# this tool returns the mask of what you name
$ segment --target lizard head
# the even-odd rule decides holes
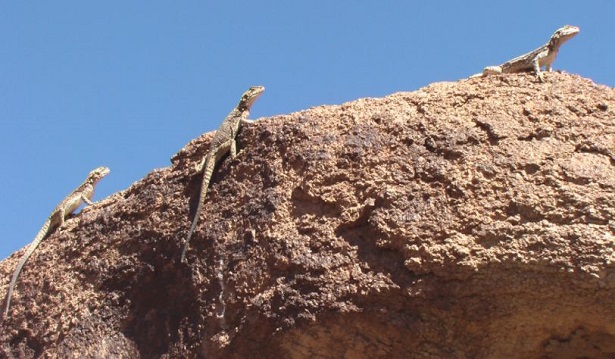
[[[110,173],[110,169],[107,167],[101,166],[91,171],[88,176],[88,182],[95,183],[97,182],[108,174]]]
[[[241,108],[250,109],[253,104],[260,95],[264,92],[265,88],[262,86],[253,86],[248,89],[242,96],[239,103],[238,108]]]
[[[566,25],[561,28],[555,31],[551,38],[550,43],[555,44],[555,42],[560,45],[566,41],[577,35],[580,31],[580,27],[570,25]]]

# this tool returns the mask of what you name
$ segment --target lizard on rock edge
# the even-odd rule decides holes
[[[111,171],[106,167],[98,167],[90,172],[84,182],[74,190],[63,200],[62,200],[52,212],[34,239],[28,247],[25,253],[20,259],[14,272],[6,295],[5,308],[3,314],[3,319],[8,316],[12,293],[14,289],[16,282],[24,265],[42,240],[56,227],[62,227],[65,222],[65,218],[73,212],[84,202],[88,205],[92,205],[91,199],[94,193],[94,188],[98,181],[108,174]]]
[[[556,30],[551,37],[548,43],[532,51],[512,59],[498,66],[489,66],[484,69],[482,73],[477,74],[470,76],[470,78],[486,76],[486,75],[502,73],[513,73],[534,71],[541,82],[545,82],[540,67],[546,66],[546,71],[551,71],[551,66],[555,59],[562,44],[578,34],[580,30],[577,26],[566,25]]]
[[[209,150],[205,156],[196,167],[197,173],[202,171],[202,182],[199,196],[198,203],[192,224],[184,245],[181,256],[181,262],[185,262],[185,257],[191,237],[195,231],[200,215],[201,210],[215,166],[219,163],[223,156],[230,152],[231,157],[235,157],[237,152],[236,147],[236,137],[242,123],[252,122],[248,118],[251,107],[260,95],[264,92],[265,88],[261,86],[255,86],[248,89],[242,96],[237,106],[225,118],[216,132],[210,145]]]

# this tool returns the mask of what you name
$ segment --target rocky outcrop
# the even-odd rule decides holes
[[[245,127],[239,135],[240,155],[225,159],[214,174],[200,223],[189,250],[187,265],[178,261],[195,207],[201,178],[191,168],[207,149],[212,133],[198,137],[173,157],[171,167],[155,170],[129,188],[106,199],[67,222],[66,228],[46,238],[23,271],[14,294],[12,316],[1,325],[0,349],[5,357],[56,357],[365,358],[614,358],[615,350],[615,91],[574,75],[547,72],[544,84],[528,73],[433,84],[417,91],[323,107],[264,119]],[[2,297],[22,249],[0,264]]]

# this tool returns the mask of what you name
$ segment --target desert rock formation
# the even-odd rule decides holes
[[[194,210],[201,177],[191,169],[208,147],[212,133],[199,136],[173,157],[171,167],[155,170],[127,189],[108,198],[67,222],[67,228],[46,238],[21,274],[13,300],[12,315],[0,329],[0,354],[5,357],[286,358],[615,358],[615,90],[575,75],[546,72],[543,84],[530,74],[506,75],[433,84],[420,90],[326,106],[259,120],[239,133],[239,157],[225,159],[214,174],[203,213],[189,251],[187,265],[178,260]],[[0,264],[2,298],[22,249]]]

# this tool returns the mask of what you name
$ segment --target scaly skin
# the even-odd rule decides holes
[[[543,72],[541,72],[541,67],[544,66],[548,72],[552,71],[552,65],[562,44],[577,35],[581,31],[577,26],[566,25],[555,31],[548,43],[532,51],[512,59],[498,66],[490,66],[485,68],[482,73],[471,76],[472,77],[486,76],[486,75],[502,73],[534,72],[541,82],[544,82]]]
[[[261,86],[254,86],[247,90],[242,96],[238,104],[226,117],[215,134],[210,146],[209,150],[201,162],[196,166],[197,172],[203,171],[203,177],[199,196],[199,200],[193,220],[181,254],[181,262],[185,262],[185,258],[190,240],[196,228],[212,175],[216,166],[229,151],[232,158],[236,157],[236,137],[242,123],[249,122],[248,118],[251,107],[258,97],[264,92],[265,88]]]
[[[94,193],[94,188],[98,181],[108,174],[111,171],[106,167],[98,167],[89,173],[85,181],[74,190],[63,200],[57,206],[52,212],[40,230],[35,238],[28,247],[25,253],[20,259],[14,272],[6,295],[5,304],[5,308],[3,312],[3,321],[8,315],[12,294],[18,278],[24,265],[41,242],[53,229],[64,226],[65,218],[72,213],[84,202],[88,205],[92,205],[91,199]]]

